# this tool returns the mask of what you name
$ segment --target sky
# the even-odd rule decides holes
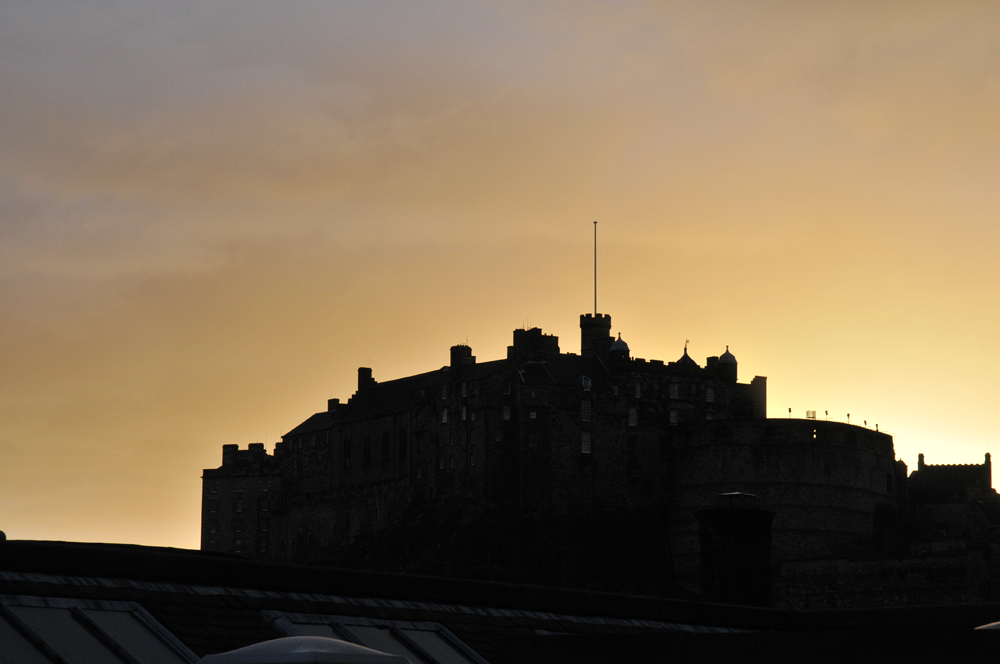
[[[219,467],[223,444],[273,443],[333,397],[350,398],[362,365],[382,382],[446,365],[450,345],[467,342],[481,361],[503,358],[513,329],[532,325],[559,336],[562,351],[579,352],[579,315],[593,310],[593,223],[599,221],[598,305],[638,358],[677,360],[685,347],[699,363],[730,348],[739,361],[740,381],[767,375],[769,417],[804,417],[806,409],[893,433],[896,455],[913,468],[921,451],[929,463],[980,463],[993,446],[1000,365],[1000,5],[994,2],[329,2],[58,2],[10,0],[0,3],[0,527],[9,538],[120,542],[198,548],[202,469]]]

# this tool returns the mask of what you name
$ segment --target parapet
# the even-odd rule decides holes
[[[246,467],[252,465],[271,465],[275,461],[275,457],[267,453],[264,443],[251,443],[246,450],[240,450],[238,445],[234,444],[223,445],[223,462],[220,470],[225,470]]]
[[[990,454],[986,452],[983,464],[925,464],[925,456],[922,452],[918,457],[918,468],[910,474],[908,482],[911,487],[922,487],[938,489],[959,490],[974,488],[991,489],[992,485],[991,459]]]

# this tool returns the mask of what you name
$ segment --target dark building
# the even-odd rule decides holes
[[[344,404],[337,399],[283,436],[271,456],[258,444],[245,451],[226,444],[221,468],[204,470],[202,549],[242,554],[262,561],[305,562],[660,594],[699,593],[701,576],[698,512],[716,507],[719,494],[738,492],[755,495],[758,506],[773,513],[770,560],[775,572],[775,602],[794,602],[824,591],[797,585],[781,566],[810,561],[865,557],[913,538],[913,524],[906,465],[896,460],[891,436],[859,426],[818,420],[766,419],[766,378],[739,383],[737,360],[729,350],[699,366],[686,351],[674,362],[634,358],[622,337],[612,337],[610,315],[581,315],[581,354],[561,352],[558,339],[536,328],[515,330],[505,359],[478,363],[467,345],[452,346],[449,364],[434,371],[379,384],[368,367],[358,369],[358,391]],[[971,470],[960,476],[922,466],[914,474],[914,494],[940,504],[941,483],[953,475],[961,487],[971,482],[993,497],[987,461],[985,473]]]
[[[792,611],[543,587],[377,573],[255,561],[230,554],[124,545],[0,540],[0,662],[43,663],[195,664],[204,657],[286,637],[327,637],[404,657],[411,664],[560,664],[758,662],[768,664],[866,662],[994,662],[1000,643],[1000,629],[977,629],[1000,616],[1000,604],[809,611]],[[277,661],[360,661],[356,659],[313,658],[300,655]]]

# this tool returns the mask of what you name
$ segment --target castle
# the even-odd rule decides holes
[[[600,548],[606,560],[641,558],[625,590],[649,593],[675,587],[696,594],[701,573],[698,513],[716,506],[723,493],[749,497],[757,508],[774,514],[769,534],[778,595],[786,604],[834,602],[824,584],[843,585],[843,563],[818,568],[813,562],[911,557],[916,541],[939,541],[939,520],[959,524],[960,556],[979,550],[988,558],[1000,518],[990,480],[989,454],[981,466],[946,467],[923,465],[908,478],[906,465],[895,457],[891,436],[861,426],[810,419],[766,419],[766,378],[739,383],[737,358],[728,350],[700,365],[686,353],[673,362],[633,358],[626,342],[611,335],[611,317],[597,313],[580,316],[581,353],[561,353],[558,338],[536,328],[515,330],[505,359],[478,363],[467,345],[452,346],[449,364],[435,371],[379,383],[370,368],[359,368],[357,392],[344,404],[337,399],[283,436],[270,456],[261,444],[223,446],[223,466],[203,471],[202,549],[237,553],[255,559],[291,562],[344,561],[337,553],[361,548],[367,565],[392,548],[391,572],[421,558],[445,559],[466,575],[510,565],[511,555],[495,551],[512,541],[538,559],[519,563],[521,570],[535,566],[556,583],[574,584],[605,573],[609,564],[583,560]],[[441,550],[441,541],[426,543],[421,553],[404,533],[408,519],[432,519],[457,500],[467,507],[454,523],[436,525],[439,541],[461,532],[476,543]],[[532,549],[531,523],[570,528],[576,546],[559,541]],[[650,577],[649,569],[660,575],[654,587],[635,586],[635,577]],[[467,526],[478,518],[480,530]]]

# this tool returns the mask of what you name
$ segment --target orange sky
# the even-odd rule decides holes
[[[731,346],[743,380],[768,375],[770,416],[815,410],[894,433],[897,455],[913,467],[919,451],[932,463],[979,463],[995,438],[992,420],[1000,365],[1000,269],[1000,6],[989,2],[761,3],[271,3],[246,1],[203,4],[4,2],[0,14],[0,526],[12,538],[87,540],[198,547],[201,469],[220,465],[223,443],[272,442],[333,397],[349,398],[361,364],[382,381],[442,366],[451,345],[467,341],[481,361],[503,357],[513,329],[528,323],[560,336],[563,351],[579,351],[578,315],[591,310],[591,221],[600,220],[600,306],[639,358],[679,358],[686,338],[698,362]]]

